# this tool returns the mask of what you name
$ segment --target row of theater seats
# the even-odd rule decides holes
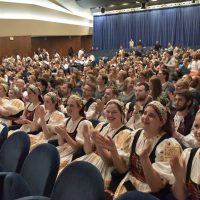
[[[48,144],[41,144],[30,152],[29,153],[30,143],[29,136],[24,132],[19,131],[7,138],[8,130],[6,126],[2,128],[1,124],[0,139],[1,146],[0,147],[0,200],[12,200],[16,199],[21,200],[45,200],[49,199],[54,200],[104,200],[104,187],[101,175],[96,167],[86,162],[75,162],[67,166],[61,173],[56,180],[59,168],[60,160],[59,154],[55,146]]]

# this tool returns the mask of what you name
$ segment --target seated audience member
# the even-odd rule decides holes
[[[120,70],[117,75],[117,78],[116,83],[117,89],[119,92],[123,91],[124,87],[123,89],[124,82],[127,77],[127,75],[126,71],[122,70]]]
[[[96,103],[94,98],[93,98],[96,88],[94,84],[90,83],[86,83],[83,87],[83,99],[84,109],[85,115],[87,119],[92,119],[95,115]]]
[[[82,99],[78,96],[76,95],[72,95],[68,98],[67,105],[67,112],[69,116],[70,117],[66,119],[66,121],[64,125],[56,126],[55,131],[58,135],[58,142],[59,146],[58,149],[60,153],[61,161],[60,168],[63,169],[66,165],[70,163],[72,159],[74,153],[80,150],[83,146],[84,140],[83,133],[85,129],[88,131],[92,128],[92,124],[85,118],[84,108]]]
[[[149,82],[150,90],[150,95],[152,98],[152,100],[158,100],[159,96],[160,97],[162,93],[162,87],[160,79],[156,77],[152,77]]]
[[[59,107],[60,111],[64,113],[66,115],[67,115],[66,104],[67,106],[67,101],[70,96],[72,92],[72,90],[73,88],[71,83],[67,82],[63,83],[61,86],[60,84],[59,92],[58,92],[61,99],[61,101]]]
[[[186,147],[193,147],[191,148],[199,147],[200,145],[200,143],[197,137],[198,136],[197,132],[198,133],[197,129],[200,124],[200,112],[198,111],[195,117],[195,119],[193,125],[193,126],[190,133],[189,134],[185,136],[181,134],[174,129],[174,131],[173,136],[182,144]],[[196,125],[196,129],[195,127]]]
[[[198,112],[195,120],[193,132],[194,136],[195,143],[196,148],[188,148],[184,150],[182,154],[181,159],[174,157],[171,161],[171,165],[172,171],[175,177],[175,182],[173,186],[173,192],[177,200],[190,199],[195,200],[199,200],[200,194],[199,185],[200,187],[200,178],[199,180],[200,174],[199,168],[200,164],[200,147],[199,149],[200,143],[200,115]]]
[[[172,184],[174,180],[174,177],[171,171],[169,162],[174,155],[180,155],[182,149],[179,144],[175,139],[171,137],[171,124],[168,115],[164,106],[160,102],[156,101],[152,101],[145,107],[144,112],[141,118],[143,128],[137,130],[131,135],[132,139],[129,146],[129,150],[127,152],[128,160],[127,158],[125,163],[122,159],[118,159],[119,155],[116,153],[115,148],[112,148],[113,163],[117,163],[116,166],[117,170],[122,173],[126,172],[128,169],[128,173],[118,186],[114,194],[114,198],[127,191],[136,190],[147,193],[150,193],[159,198],[164,200],[166,195],[170,192],[170,184]],[[111,142],[104,147],[110,149],[113,146]]]
[[[105,75],[103,75],[99,74],[97,78],[97,86],[95,94],[95,99],[101,99],[104,95],[107,83],[108,83],[108,77]]]
[[[200,74],[200,52],[193,52],[192,57],[192,61],[189,65],[188,67],[190,70],[190,75],[193,76],[199,76]]]
[[[44,96],[48,91],[48,83],[45,79],[41,78],[39,80],[38,78],[37,85],[40,90],[42,95]]]
[[[168,70],[164,69],[160,69],[157,74],[157,76],[160,80],[162,85],[162,92],[166,93],[167,95],[169,92],[173,92],[175,89],[172,83],[170,82],[169,81],[169,74]]]
[[[191,113],[191,109],[193,102],[193,98],[191,92],[188,90],[183,90],[175,93],[175,98],[174,102],[176,111],[174,118],[175,127],[177,132],[178,132],[184,136],[189,134],[191,130],[193,123],[194,119],[194,115]]]
[[[105,122],[106,120],[105,114],[106,112],[105,108],[108,101],[112,100],[113,99],[117,99],[118,93],[116,88],[112,86],[110,86],[106,88],[104,95],[102,98],[103,99],[97,99],[96,102],[97,104],[95,108],[95,114],[94,119],[96,119],[102,122]]]
[[[11,126],[10,129],[11,130],[12,130],[20,128],[20,130],[27,132],[34,131],[32,125],[33,125],[34,115],[36,108],[43,103],[43,99],[42,99],[39,88],[33,85],[29,85],[29,86],[27,90],[28,94],[28,98],[29,102],[26,106],[24,111],[21,117],[14,121],[16,125]]]
[[[149,98],[150,89],[148,84],[144,82],[145,83],[142,82],[138,83],[135,89],[136,99],[129,104],[126,105],[127,112],[126,113],[126,117],[127,121],[126,125],[131,128],[134,129],[140,128],[141,126],[141,118],[144,108],[151,100],[150,96]]]
[[[4,123],[8,126],[11,126],[14,120],[15,120],[21,116],[25,107],[24,104],[24,102],[19,98],[21,98],[21,94],[19,89],[18,88],[14,86],[15,87],[10,88],[8,94],[9,99],[3,100],[4,99],[0,98],[0,123]]]
[[[131,78],[129,77],[124,80],[123,91],[119,93],[118,99],[125,104],[129,102],[131,102],[135,100],[134,84],[134,80]]]
[[[183,79],[179,79],[175,84],[175,90],[176,92],[186,89],[184,90],[188,90],[189,89],[189,85],[188,81],[187,81]]]
[[[190,90],[192,93],[195,101],[196,101],[199,106],[200,104],[200,77],[198,76],[194,76],[193,75],[192,80],[190,83]]]
[[[119,167],[117,161],[120,160],[124,160],[126,155],[126,149],[127,140],[130,138],[131,130],[124,125],[124,119],[123,104],[118,100],[114,99],[107,102],[106,107],[106,116],[108,123],[101,123],[92,131],[87,131],[83,132],[84,140],[84,148],[86,155],[76,160],[86,161],[91,163],[97,167],[101,173],[105,184],[105,188],[107,188],[110,182],[111,178],[111,172],[114,168]],[[112,149],[115,149],[114,153]]]
[[[44,105],[45,106],[41,105],[36,108],[35,117],[34,115],[35,118],[32,124],[32,129],[34,130],[38,130],[41,126],[41,132],[35,135],[31,134],[29,135],[31,140],[31,147],[32,149],[39,144],[49,141],[53,140],[58,139],[57,136],[55,129],[55,127],[59,125],[64,123],[65,115],[59,111],[58,110],[58,99],[56,94],[52,92],[48,92],[44,97]]]
[[[4,84],[5,83],[0,83],[0,98],[3,100],[8,98],[8,92],[9,88],[8,85]]]

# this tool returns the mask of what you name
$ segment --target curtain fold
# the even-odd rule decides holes
[[[195,6],[179,7],[153,10],[149,10],[138,12],[134,12],[118,14],[99,16],[94,16],[93,47],[103,50],[108,49],[118,49],[121,45],[125,48],[129,48],[129,40],[132,38],[137,46],[138,41],[142,39],[143,46],[153,46],[158,40],[162,46],[166,47],[169,42],[174,45],[181,45],[185,47],[200,47],[200,5],[193,5]]]

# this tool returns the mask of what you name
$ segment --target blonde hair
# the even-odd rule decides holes
[[[49,93],[45,94],[45,96],[49,96],[50,97],[52,102],[55,103],[57,103],[57,99],[58,101],[57,96],[54,92],[47,92]]]
[[[83,108],[83,102],[80,96],[74,94],[70,96],[69,99],[71,99],[75,101],[80,108]]]

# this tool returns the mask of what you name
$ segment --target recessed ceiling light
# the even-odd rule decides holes
[[[125,6],[129,4],[127,3],[123,3],[124,4],[121,4]]]

